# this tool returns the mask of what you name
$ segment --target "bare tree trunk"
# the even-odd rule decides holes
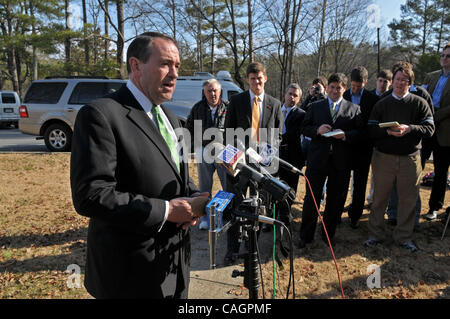
[[[320,32],[319,46],[318,55],[318,63],[317,76],[320,76],[320,74],[322,70],[322,62],[325,58],[324,37],[324,32],[325,18],[326,14],[327,0],[323,0],[322,10],[322,14]]]
[[[17,84],[18,86],[16,91],[17,91],[19,96],[23,96],[23,84],[28,76],[30,72],[25,72],[28,73],[24,75],[22,79],[21,80],[22,69],[22,65],[21,58],[18,52],[20,51],[16,50],[15,49],[14,55],[15,53],[15,60],[17,79]],[[28,67],[27,70],[28,71]]]
[[[288,73],[288,83],[292,83],[293,68],[293,64],[295,52],[296,44],[295,45],[296,33],[296,29],[300,12],[302,5],[302,1],[300,0],[297,6],[297,0],[294,0],[293,7],[293,15],[291,27],[291,31],[289,52]]]
[[[105,35],[104,52],[104,59],[106,60],[108,59],[110,42],[109,37],[109,25],[108,14],[106,13],[104,13],[104,24],[105,32],[104,30]],[[108,12],[109,8],[109,0],[104,0],[105,11]]]
[[[445,20],[445,16],[443,13],[440,20],[440,24],[438,34],[438,40],[436,53],[439,53],[441,48],[441,46],[443,35],[443,31]]]
[[[242,89],[244,88],[244,83],[242,78],[240,74],[239,57],[237,46],[237,33],[235,20],[234,5],[233,0],[231,0],[229,4],[230,6],[230,14],[232,22],[232,35],[234,62],[234,77],[237,82]]]
[[[176,17],[176,7],[175,0],[173,0],[171,1],[172,17],[173,33],[173,38],[176,42],[177,34]]]
[[[37,80],[38,78],[38,61],[37,50],[36,46],[32,43],[32,81]],[[33,19],[31,24],[32,30],[32,35],[36,35],[36,28],[34,19],[34,4],[32,0],[30,0],[29,3],[30,15]]]
[[[427,12],[428,8],[428,1],[426,0],[424,2],[424,22],[422,36],[422,42],[421,46],[422,50],[422,55],[425,54],[426,48],[426,42],[427,32],[426,32],[428,25],[428,16]]]
[[[281,57],[281,67],[279,92],[279,96],[283,96],[284,90],[286,86],[287,76],[286,78],[287,72],[287,66],[289,58],[288,56],[289,52],[289,36],[290,12],[290,8],[291,0],[286,0],[285,6],[284,17],[285,17],[284,26],[282,27],[283,39],[283,51]]]
[[[197,37],[196,35],[197,43],[197,57],[199,69],[199,71],[203,71],[203,48],[202,29],[202,22],[201,13],[197,11]],[[202,0],[199,0],[199,7],[202,8],[203,6]]]
[[[253,37],[253,32],[252,13],[251,0],[247,0],[248,12],[248,22],[249,42],[249,61],[250,63],[254,62]]]
[[[117,42],[117,60],[119,67],[119,76],[121,79],[125,79],[125,70],[124,66],[125,66],[123,58],[124,54],[124,41],[125,43],[124,36],[124,12],[123,8],[124,0],[117,0],[117,25],[118,29]]]
[[[87,32],[87,19],[86,0],[82,0],[83,19],[83,23],[84,43],[84,50],[86,71],[88,69],[89,65],[89,59],[90,61],[89,52],[89,42]]]
[[[71,62],[71,41],[70,37],[67,37],[65,40],[65,62],[67,66],[69,66]],[[70,16],[69,7],[69,0],[65,0],[65,15],[66,27],[66,31],[68,31],[70,30],[69,23]],[[70,73],[69,68],[66,75],[70,75],[71,71]]]
[[[215,70],[215,62],[214,64],[215,56],[215,28],[214,30],[215,20],[216,2],[216,0],[213,0],[212,20],[212,27],[211,46],[211,73],[214,74]]]
[[[6,49],[7,57],[7,66],[11,79],[13,86],[13,91],[19,91],[19,84],[16,59],[15,47],[14,43]],[[5,14],[6,12],[6,30],[3,32],[6,33],[9,39],[13,39],[13,23],[11,13],[11,2],[8,0],[6,3]]]

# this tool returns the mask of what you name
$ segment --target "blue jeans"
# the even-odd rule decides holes
[[[397,219],[397,213],[398,195],[397,190],[396,183],[394,183],[394,187],[391,193],[391,194],[388,205],[387,210],[388,219]],[[419,225],[419,221],[421,209],[421,201],[420,194],[419,194],[416,205],[415,209],[416,211],[415,221],[415,225]]]

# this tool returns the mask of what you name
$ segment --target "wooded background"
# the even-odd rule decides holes
[[[313,78],[319,75],[327,76],[334,72],[349,73],[354,66],[363,65],[369,70],[369,88],[374,87],[377,70],[391,67],[398,60],[410,61],[415,65],[416,81],[419,85],[426,73],[440,68],[439,61],[439,52],[450,39],[450,27],[449,0],[408,0],[401,7],[401,16],[381,28],[382,36],[379,53],[380,66],[377,61],[375,14],[371,0],[125,0],[0,0],[0,89],[15,90],[22,97],[32,80],[59,75],[105,75],[112,78],[127,78],[125,58],[126,48],[135,36],[146,31],[158,31],[174,37],[178,41],[182,61],[180,75],[189,75],[196,71],[206,71],[214,74],[219,70],[229,70],[238,86],[246,88],[245,69],[249,62],[260,61],[267,66],[269,81],[266,86],[267,92],[281,99],[285,87],[291,82],[299,82],[305,94]]]

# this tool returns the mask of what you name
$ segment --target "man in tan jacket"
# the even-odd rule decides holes
[[[442,69],[428,74],[424,82],[424,86],[432,96],[435,109],[434,117],[435,127],[435,133],[433,137],[433,159],[435,176],[433,182],[431,195],[429,201],[429,212],[425,217],[430,220],[436,219],[439,211],[443,206],[445,196],[448,174],[448,170],[450,162],[450,70],[450,41],[444,47],[440,57],[440,62]]]

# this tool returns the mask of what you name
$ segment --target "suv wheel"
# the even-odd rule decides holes
[[[50,151],[55,152],[63,152],[70,151],[71,148],[72,132],[66,125],[60,124],[51,124],[46,130],[44,135],[44,139],[46,146]]]

